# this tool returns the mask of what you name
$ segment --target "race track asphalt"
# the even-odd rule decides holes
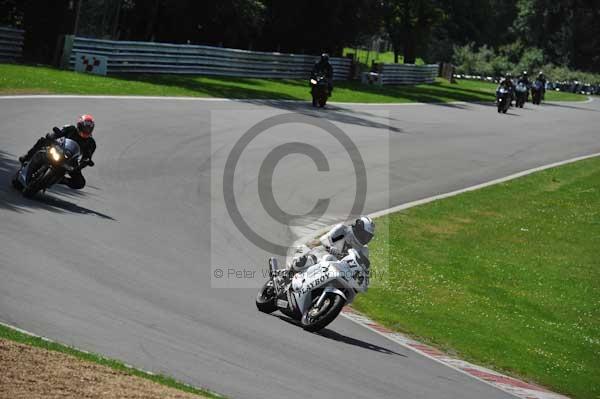
[[[600,151],[600,102],[533,105],[501,115],[488,105],[462,104],[414,105],[331,105],[325,110],[314,110],[304,103],[204,100],[24,97],[0,99],[0,320],[75,347],[99,353],[236,398],[507,398],[508,394],[423,357],[340,317],[320,334],[307,333],[290,321],[257,312],[254,301],[269,252],[253,243],[236,228],[224,204],[234,199],[245,222],[264,239],[285,245],[319,227],[345,219],[355,199],[356,177],[347,152],[332,135],[308,123],[325,119],[344,132],[359,151],[366,168],[366,213],[483,182],[530,168]],[[16,159],[42,134],[82,113],[92,113],[97,121],[95,167],[83,171],[89,185],[79,193],[60,187],[27,201],[8,186],[17,165]],[[288,213],[306,214],[319,198],[330,198],[328,211],[317,221],[294,218],[292,228],[274,220],[263,206],[270,183],[258,174],[269,151],[278,148],[284,152],[274,165],[272,190],[275,203]],[[235,168],[233,193],[223,194],[223,172],[233,146],[249,128],[263,119],[291,112],[291,122],[268,129],[247,145]],[[290,153],[303,146],[297,142],[323,150],[328,164],[320,170],[306,155]]]

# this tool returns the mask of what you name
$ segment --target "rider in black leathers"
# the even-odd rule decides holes
[[[546,80],[545,76],[541,70],[538,74],[537,79],[535,80],[539,80],[542,84],[542,94],[541,98],[543,99],[545,98],[546,84]]]
[[[73,189],[82,189],[87,182],[80,171],[87,166],[93,167],[95,163],[90,159],[96,148],[96,143],[94,139],[91,135],[95,125],[92,115],[82,115],[79,119],[76,125],[67,125],[60,129],[56,127],[53,128],[53,133],[48,133],[45,137],[41,137],[29,151],[18,159],[23,164],[30,161],[34,154],[44,147],[47,146],[59,138],[64,137],[68,138],[77,142],[80,147],[82,158],[79,167],[69,173],[69,177],[65,177],[60,183],[68,186]]]
[[[528,74],[527,71],[523,71],[522,75],[519,78],[517,82],[517,84],[521,83],[524,84],[527,89],[529,89],[531,84],[531,83],[528,78]],[[530,90],[527,90],[526,95],[526,101],[528,101],[529,91]]]
[[[527,71],[523,71],[522,75],[519,78],[517,83],[522,83],[527,87],[529,88],[530,84],[530,82],[528,78],[528,74]]]
[[[512,74],[508,72],[505,77],[503,81],[501,81],[501,86],[503,83],[505,87],[509,90],[510,96],[510,103],[509,103],[512,107],[512,101],[516,100],[515,99],[515,86],[513,81]]]
[[[314,64],[312,72],[310,77],[315,77],[318,75],[323,74],[328,82],[328,87],[329,95],[331,95],[333,88],[333,69],[329,61],[329,56],[327,53],[323,53],[320,58],[319,61]]]

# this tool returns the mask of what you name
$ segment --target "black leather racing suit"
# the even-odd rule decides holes
[[[316,77],[318,75],[323,74],[327,80],[329,93],[331,95],[333,88],[333,69],[330,63],[327,61],[320,60],[314,64],[313,69],[311,75],[312,77]]]
[[[525,98],[527,102],[529,99],[529,89],[531,85],[531,83],[528,78],[527,76],[523,75],[518,79],[517,84],[521,83],[525,85],[525,86],[528,90],[526,92],[526,96]]]

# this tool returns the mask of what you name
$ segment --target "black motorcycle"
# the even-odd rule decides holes
[[[31,197],[41,190],[45,191],[55,184],[62,180],[65,174],[83,166],[79,164],[79,159],[81,154],[80,147],[76,141],[64,137],[58,139],[34,154],[30,161],[22,165],[17,172],[12,181],[13,187],[18,190],[26,197]]]
[[[311,78],[310,80],[312,99],[312,103],[313,107],[324,107],[326,103],[329,96],[329,91],[328,82],[327,78],[323,75],[318,75]]]
[[[532,101],[533,104],[538,105],[541,103],[542,92],[543,88],[543,84],[540,80],[536,80],[532,85],[531,89]]]
[[[499,87],[496,92],[496,97],[497,109],[498,113],[506,113],[510,105],[511,99],[511,94],[509,90],[505,87]]]
[[[516,98],[516,107],[521,108],[523,108],[524,104],[525,103],[528,96],[528,90],[527,86],[523,83],[518,83],[515,88]]]

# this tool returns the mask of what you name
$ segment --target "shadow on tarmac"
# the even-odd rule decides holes
[[[34,209],[43,209],[51,212],[60,213],[72,213],[84,215],[92,215],[100,217],[104,219],[116,221],[110,215],[104,214],[81,206],[59,197],[65,197],[70,199],[85,198],[88,194],[82,190],[73,190],[57,185],[53,186],[51,190],[57,195],[46,193],[39,193],[30,199],[23,197],[21,193],[16,190],[12,187],[11,181],[20,165],[16,156],[12,155],[0,150],[0,209],[8,210],[21,213],[30,212]]]
[[[350,345],[351,345],[388,355],[396,355],[404,357],[408,357],[405,355],[380,346],[354,338],[343,335],[327,328],[325,328],[313,334],[321,337]],[[292,324],[301,328],[300,324],[298,321],[283,315],[273,315],[283,321]]]

